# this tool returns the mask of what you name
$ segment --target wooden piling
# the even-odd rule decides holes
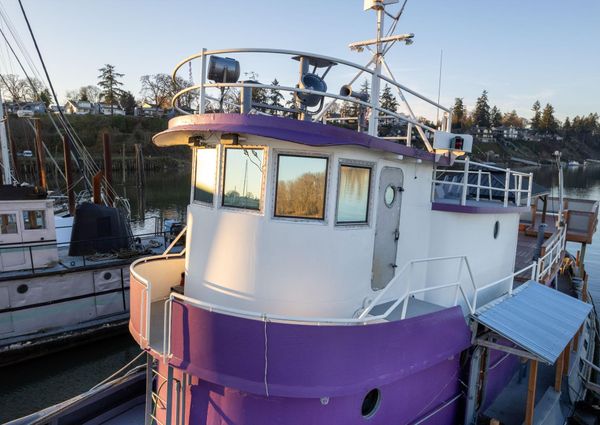
[[[527,397],[526,407],[525,424],[528,425],[533,425],[535,403],[536,389],[537,379],[538,361],[531,359],[529,362],[529,375]]]
[[[64,165],[67,188],[68,206],[69,212],[71,216],[75,216],[75,200],[73,183],[72,172],[72,168],[70,147],[69,140],[67,135],[63,135],[62,139],[63,145],[64,161]]]
[[[39,118],[34,120],[35,124],[35,140],[36,160],[38,175],[38,183],[39,187],[46,191],[47,189],[47,180],[45,164],[44,156],[44,152],[42,144],[41,135],[41,123]]]
[[[107,203],[109,206],[113,206],[114,200],[112,184],[112,166],[111,145],[110,136],[106,131],[103,135],[103,144],[104,166],[104,177],[106,184],[105,191]]]
[[[143,155],[142,148],[141,144],[135,144],[136,172],[137,170],[137,186],[142,188],[145,184],[145,180],[144,161]]]
[[[93,195],[94,203],[97,204],[102,204],[101,193],[101,184],[103,176],[103,172],[102,171],[98,171],[93,177]]]
[[[8,139],[13,165],[14,178],[18,181],[21,181],[18,161],[17,150],[10,128],[8,114],[5,121]]]

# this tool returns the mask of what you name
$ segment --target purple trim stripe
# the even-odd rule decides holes
[[[153,137],[154,144],[165,146],[176,144],[187,144],[187,137],[180,139],[180,133],[187,133],[192,134],[212,131],[217,132],[249,134],[317,147],[328,146],[357,146],[391,153],[438,163],[442,165],[449,165],[448,157],[443,156],[436,159],[436,155],[417,148],[411,147],[355,131],[330,125],[326,125],[319,123],[272,116],[235,114],[219,114],[188,115],[175,117],[169,121],[169,129],[158,134]]]
[[[497,214],[520,213],[529,211],[529,207],[524,206],[520,207],[509,206],[504,208],[500,202],[497,206],[487,204],[475,205],[461,205],[457,203],[436,202],[432,202],[432,210],[437,211],[441,211],[461,213],[482,214]]]

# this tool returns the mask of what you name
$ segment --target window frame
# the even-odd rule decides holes
[[[220,149],[216,146],[207,146],[205,147],[194,147],[193,164],[192,176],[191,199],[191,203],[208,207],[214,208],[215,204],[215,200],[217,200],[219,196],[218,177],[219,172],[220,156]],[[197,152],[200,150],[204,150],[207,149],[215,149],[215,167],[213,187],[213,197],[212,202],[208,202],[195,199],[196,188],[195,186],[196,182],[197,162]]]
[[[349,160],[340,160],[338,164],[337,187],[335,201],[336,209],[335,207],[334,223],[336,227],[368,227],[371,223],[372,199],[375,169],[376,165],[375,163],[369,162]],[[368,191],[367,196],[366,217],[364,221],[338,221],[339,200],[340,192],[340,186],[342,173],[341,172],[342,167],[347,167],[367,169],[370,171],[369,174]]]
[[[44,230],[48,229],[48,226],[46,214],[46,209],[24,209],[22,210],[21,211],[21,216],[23,223],[23,231],[37,231]],[[37,212],[41,212],[42,214],[42,221],[43,225],[40,227],[31,228],[27,228],[27,222],[25,216],[25,214],[30,212],[32,211]]]
[[[313,153],[293,152],[277,152],[275,155],[275,171],[273,179],[274,185],[273,211],[273,218],[280,219],[298,221],[321,222],[326,222],[327,216],[327,204],[329,172],[330,157],[327,155],[321,155]],[[323,213],[322,217],[308,217],[300,216],[278,215],[276,212],[277,208],[278,190],[278,186],[280,163],[279,161],[281,156],[321,159],[325,159],[325,167],[323,205]]]
[[[15,232],[11,232],[3,233],[1,227],[1,222],[0,225],[0,235],[18,235],[20,234],[19,223],[19,216],[18,212],[8,211],[2,211],[1,213],[0,211],[0,216],[6,215],[7,216],[11,216],[11,214],[14,218],[14,222],[16,231]]]
[[[220,198],[218,202],[221,209],[230,209],[236,211],[246,211],[250,213],[263,213],[265,202],[265,184],[268,170],[267,166],[268,156],[268,150],[266,146],[262,146],[252,145],[248,146],[242,145],[235,145],[231,146],[223,146],[222,153],[218,157],[219,161],[222,154],[221,169],[221,179],[218,195]],[[262,150],[263,154],[260,189],[259,208],[250,208],[232,205],[225,205],[225,187],[227,175],[227,152],[230,150]]]

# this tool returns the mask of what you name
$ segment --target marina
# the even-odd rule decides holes
[[[441,100],[443,52],[440,56],[437,100],[415,88],[390,66],[391,52],[413,44],[416,35],[398,30],[407,0],[364,0],[362,13],[370,17],[375,37],[348,43],[352,58],[290,48],[255,47],[200,49],[178,59],[170,75],[142,76],[143,103],[119,87],[122,75],[109,63],[99,69],[99,92],[87,85],[62,108],[21,0],[17,1],[46,78],[36,88],[6,35],[5,40],[37,98],[53,98],[57,108],[41,111],[56,131],[64,156],[60,165],[42,139],[43,127],[35,106],[17,103],[2,105],[33,129],[35,150],[22,150],[22,158],[36,157],[32,175],[23,179],[9,118],[0,122],[3,170],[0,203],[0,366],[6,384],[0,394],[0,419],[10,425],[39,424],[364,424],[596,424],[600,416],[600,345],[596,301],[600,301],[598,227],[600,175],[592,160],[580,163],[569,145],[544,155],[547,165],[521,157],[527,150],[514,143],[520,137],[545,149],[597,121],[597,114],[557,123],[552,105],[534,102],[532,122],[489,108],[485,89],[469,117],[459,97],[452,108]],[[134,175],[126,176],[126,143],[121,146],[121,184],[113,177],[114,131],[106,127],[94,129],[99,149],[84,142],[69,115],[111,115],[110,122],[136,129],[132,136]],[[1,6],[0,13],[22,55],[28,56]],[[258,76],[251,66],[269,63],[271,74]],[[170,163],[153,158],[163,151],[180,155]],[[160,81],[169,90],[161,101],[155,88]],[[513,168],[489,160],[503,158],[520,164]],[[482,148],[496,142],[501,154]],[[52,189],[47,173],[54,173],[57,189]],[[142,128],[152,129],[145,144]],[[428,110],[428,118],[414,112]]]

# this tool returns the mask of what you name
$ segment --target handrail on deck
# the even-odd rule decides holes
[[[456,160],[455,163],[464,164],[464,170],[444,169],[434,169],[432,185],[432,202],[436,201],[435,190],[436,185],[447,186],[461,186],[460,201],[461,206],[466,206],[469,188],[476,188],[475,201],[479,202],[481,197],[481,190],[488,190],[488,200],[493,200],[493,192],[498,192],[503,194],[503,207],[508,207],[510,193],[514,198],[514,204],[521,207],[522,201],[522,194],[526,199],[525,207],[531,204],[533,185],[533,173],[525,173],[512,170],[509,168],[505,169],[472,161],[468,157],[463,160]],[[492,186],[492,171],[500,172],[504,172],[504,185],[498,187]],[[454,174],[462,174],[462,181],[449,181],[442,178],[444,174]],[[469,183],[469,175],[477,174],[477,183]],[[476,171],[469,170],[471,165],[479,167]],[[481,182],[483,176],[487,177],[487,185]],[[513,186],[511,189],[511,178],[513,182]]]
[[[317,111],[313,111],[311,120],[326,123],[325,114],[333,104],[340,100],[378,111],[375,120],[379,119],[379,112],[384,116],[396,118],[410,125],[415,125],[421,138],[429,151],[433,150],[423,130],[428,130],[434,133],[438,130],[428,126],[417,118],[406,100],[404,93],[408,93],[420,100],[443,111],[444,115],[441,124],[441,131],[451,131],[451,109],[399,83],[392,75],[385,63],[382,71],[390,75],[383,75],[380,68],[372,69],[373,59],[364,66],[345,60],[308,52],[282,49],[262,48],[233,48],[229,49],[210,50],[204,49],[200,52],[186,58],[177,64],[172,74],[173,81],[177,82],[177,73],[184,65],[200,59],[201,76],[199,84],[184,88],[174,95],[172,99],[172,105],[174,109],[183,114],[191,113],[181,108],[179,104],[182,96],[191,92],[199,91],[199,112],[204,113],[207,102],[211,97],[206,94],[206,88],[236,88],[281,90],[295,94],[302,94],[322,96],[323,102]],[[303,87],[278,86],[253,82],[207,83],[207,74],[208,58],[215,55],[228,54],[245,54],[247,53],[284,55],[293,58],[303,57],[317,59],[335,65],[341,65],[352,68],[356,74],[349,84],[354,82],[364,73],[368,74],[372,79],[377,79],[390,85],[397,90],[401,100],[406,106],[409,114],[405,115],[381,107],[379,103],[379,96],[373,97],[368,101],[363,101],[352,96],[342,96],[336,93],[324,92],[307,89]],[[273,110],[284,110],[301,113],[306,112],[299,108],[286,109],[274,107]],[[370,130],[369,135],[378,136],[377,127]],[[334,99],[323,108],[325,98]],[[258,105],[258,107],[269,107],[269,105]],[[219,103],[224,101],[219,98]],[[240,106],[243,101],[240,98]],[[323,76],[330,70],[328,69]]]
[[[496,294],[495,299],[507,295],[512,295],[515,277],[529,271],[533,280],[539,281],[545,278],[561,260],[566,241],[566,229],[561,227],[560,234],[548,247],[546,254],[526,267],[488,284],[478,287],[475,283],[467,256],[451,256],[417,259],[407,262],[394,277],[360,313],[357,317],[336,318],[328,317],[310,317],[273,314],[228,307],[206,302],[171,291],[165,301],[163,328],[163,355],[166,362],[171,355],[171,326],[173,302],[179,302],[209,311],[249,319],[293,324],[316,325],[353,325],[375,323],[388,318],[391,313],[403,303],[400,320],[405,320],[410,296],[445,289],[455,288],[453,306],[458,305],[459,296],[463,299],[469,313],[473,315],[478,308],[478,300],[480,293],[503,283],[509,283],[507,290],[501,295]],[[414,265],[419,264],[458,260],[456,281],[429,287],[411,288],[413,280],[411,274],[407,279],[403,279],[408,271],[412,274]],[[142,258],[131,264],[131,274],[143,287],[141,299],[142,307],[140,311],[140,339],[149,342],[150,329],[151,281],[138,273],[135,269],[137,265],[153,261],[175,259],[185,255],[185,250],[179,253],[160,255]],[[402,283],[408,285],[401,295],[392,297],[388,300],[385,296]],[[373,308],[389,302],[393,302],[382,314],[371,315]],[[472,293],[470,298],[464,285],[463,272],[465,266]]]

